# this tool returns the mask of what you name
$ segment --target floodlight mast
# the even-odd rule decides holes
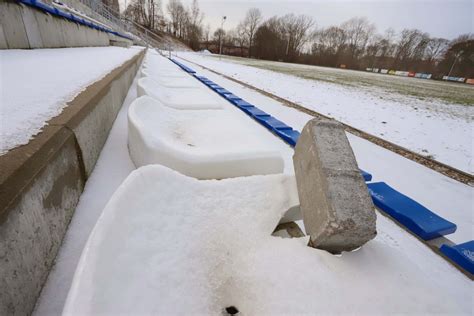
[[[220,41],[219,46],[219,56],[220,54],[219,58],[221,58],[222,52],[222,45],[223,29],[223,25],[227,17],[225,16],[223,16],[221,24],[221,33],[219,37]]]

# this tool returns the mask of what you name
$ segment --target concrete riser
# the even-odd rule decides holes
[[[69,105],[61,115],[51,120],[46,128],[28,144],[13,150],[0,158],[0,164],[10,170],[0,171],[0,315],[27,315],[31,313],[51,268],[86,182],[93,169],[133,79],[143,58],[142,54],[121,69],[108,81],[101,80],[102,85],[93,84],[84,93],[90,90],[90,97],[84,97],[87,101]]]
[[[28,6],[12,2],[0,1],[0,49],[18,49],[41,48],[79,47],[94,46],[109,46],[110,41],[117,41],[131,44],[131,41],[82,25],[48,14]]]

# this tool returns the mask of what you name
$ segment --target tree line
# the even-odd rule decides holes
[[[230,54],[269,60],[308,64],[333,67],[339,67],[362,70],[367,68],[392,69],[398,70],[431,73],[436,77],[440,77],[449,73],[452,76],[474,78],[474,34],[464,34],[451,41],[443,38],[433,37],[427,33],[417,29],[404,29],[398,33],[392,29],[388,29],[382,34],[378,33],[374,24],[364,17],[354,17],[338,25],[321,28],[316,28],[316,22],[311,16],[288,14],[280,17],[276,16],[264,20],[259,9],[253,8],[248,11],[245,17],[236,28],[227,32],[224,47],[238,47],[240,50],[231,50]]]
[[[258,8],[251,8],[235,28],[228,30],[217,28],[212,34],[209,25],[203,26],[204,15],[201,11],[197,0],[193,0],[188,8],[179,0],[170,0],[165,7],[166,14],[163,13],[161,0],[135,0],[125,9],[125,16],[150,29],[169,33],[182,41],[195,50],[208,49],[215,53],[219,52],[219,43],[223,44],[223,53],[227,54],[260,59],[355,69],[379,68],[431,73],[436,77],[447,75],[472,78],[474,74],[474,34],[464,34],[453,40],[435,37],[418,29],[404,29],[398,33],[390,28],[379,34],[374,24],[364,17],[354,17],[336,26],[317,28],[315,19],[306,15],[287,14],[283,16],[275,16],[265,19]]]

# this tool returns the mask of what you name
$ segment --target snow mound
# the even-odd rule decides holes
[[[209,50],[205,49],[203,51],[202,49],[199,53],[206,55],[212,55],[212,54]]]
[[[184,111],[172,109],[162,105],[159,101],[147,96],[143,96],[135,100],[130,107],[128,115],[129,123],[129,149],[131,157],[137,167],[149,164],[161,164],[174,169],[183,174],[201,179],[217,179],[258,174],[270,174],[283,172],[284,162],[278,150],[280,144],[276,138],[262,130],[259,126],[250,120],[237,117],[240,113],[223,110],[212,110]]]
[[[256,176],[218,181],[212,180],[203,181],[187,177],[164,167],[155,165],[141,168],[133,172],[116,191],[102,213],[84,249],[63,311],[64,315],[128,314],[133,315],[157,314],[162,315],[221,315],[225,307],[236,306],[243,315],[372,314],[403,313],[418,314],[469,313],[469,308],[460,310],[462,304],[453,304],[451,295],[433,276],[424,270],[426,262],[417,262],[401,248],[390,245],[390,236],[382,234],[358,251],[337,256],[305,246],[307,239],[286,239],[270,236],[284,211],[298,203],[293,176],[278,175]]]
[[[158,83],[149,77],[145,77],[138,80],[137,94],[140,96],[148,95],[158,100],[163,104],[169,107],[177,109],[187,110],[221,109],[225,103],[223,99],[205,87],[199,88],[171,88],[162,86]]]

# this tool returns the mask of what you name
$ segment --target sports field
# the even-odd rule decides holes
[[[455,103],[465,105],[474,105],[474,86],[465,84],[455,83],[433,80],[393,76],[384,74],[333,68],[268,61],[236,57],[211,55],[215,58],[220,58],[245,65],[310,79],[355,87],[359,87],[363,89],[370,89],[374,87],[381,88],[393,94],[393,92],[416,97],[422,100],[431,99],[438,99],[450,103]]]
[[[181,57],[280,97],[306,108],[333,118],[361,130],[453,167],[470,173],[474,172],[472,135],[474,128],[474,87],[465,84],[396,76],[358,71],[231,57],[214,55],[210,54],[180,53]]]

